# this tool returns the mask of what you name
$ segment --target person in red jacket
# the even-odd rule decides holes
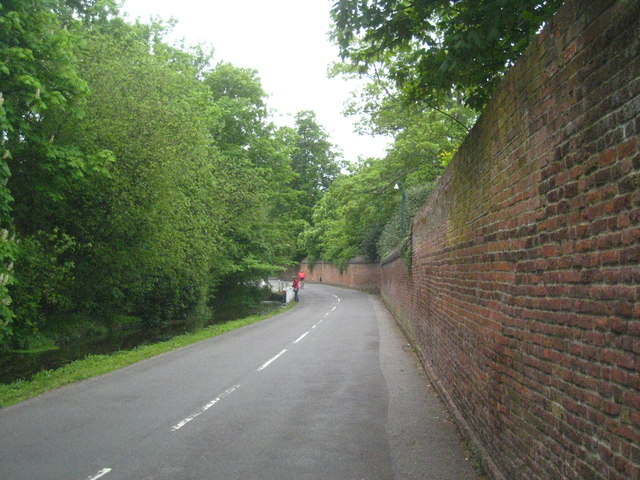
[[[299,282],[300,284],[300,288],[304,288],[304,286],[305,274],[303,270],[301,270],[298,275]]]
[[[292,286],[294,293],[294,299],[297,303],[299,300],[298,293],[300,286],[300,284],[298,278],[294,277],[293,278]]]

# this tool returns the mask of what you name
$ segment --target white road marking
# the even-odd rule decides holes
[[[281,352],[266,362],[260,367],[256,370],[259,372],[263,370],[273,362],[281,356],[288,350],[284,349]]]
[[[327,317],[328,317],[329,314],[336,310],[337,307],[333,307],[329,312],[325,313],[323,317],[321,318],[323,319]]]
[[[333,295],[337,300],[339,304],[341,301],[340,297],[336,296],[338,295]]]
[[[199,411],[188,417],[172,427],[171,430],[175,432],[183,427],[197,417],[205,412],[216,404],[225,397],[227,396],[240,387],[240,385],[235,385],[227,390],[207,404],[202,407]]]
[[[297,344],[299,342],[305,337],[309,334],[309,331],[308,331],[303,334],[296,340],[292,343]]]
[[[170,429],[173,431],[177,431],[212,407],[225,397],[233,392],[241,386],[239,385],[235,385],[227,390],[204,406],[197,412],[181,421]],[[262,371],[288,351],[284,348],[282,351],[260,366],[257,370],[258,372]],[[87,480],[96,480],[110,472],[112,469],[104,469],[98,473],[97,476],[91,477]],[[328,315],[338,308],[334,307],[329,311],[316,324],[312,326],[312,329],[316,328]],[[311,332],[307,331],[292,343],[297,344]],[[333,295],[338,301],[340,304],[340,297]]]
[[[105,468],[101,470],[96,474],[96,475],[88,477],[88,479],[86,480],[96,480],[111,472],[113,470],[110,468]]]

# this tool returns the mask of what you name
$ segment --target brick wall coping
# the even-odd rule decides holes
[[[401,248],[397,247],[394,249],[386,256],[380,261],[380,266],[384,266],[397,260],[403,257],[400,249]]]

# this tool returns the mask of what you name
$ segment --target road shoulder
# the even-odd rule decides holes
[[[387,430],[391,449],[395,480],[474,480],[482,478],[475,470],[458,429],[430,383],[415,353],[378,296],[370,295],[378,321],[380,336],[380,366],[387,384],[389,395],[389,404],[387,422]]]

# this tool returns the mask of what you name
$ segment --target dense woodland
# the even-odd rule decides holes
[[[0,344],[26,348],[48,340],[47,333],[66,328],[83,328],[99,319],[110,321],[134,316],[153,326],[178,321],[201,324],[214,319],[213,305],[223,297],[301,258],[296,239],[309,220],[314,203],[340,171],[332,145],[311,111],[297,114],[294,128],[278,127],[268,121],[266,97],[256,72],[213,61],[209,53],[200,48],[189,49],[170,46],[163,39],[168,27],[162,24],[127,24],[112,5],[104,2],[22,0],[2,3],[0,22],[2,106],[0,111],[3,169],[9,178],[2,192],[3,256],[5,285]]]
[[[29,348],[52,343],[61,331],[90,329],[96,324],[139,319],[151,327],[177,322],[199,326],[216,320],[216,305],[307,256],[312,262],[321,259],[343,266],[358,253],[377,259],[402,243],[401,198],[404,193],[408,217],[424,202],[437,178],[469,130],[495,83],[561,1],[491,1],[473,9],[470,2],[396,1],[363,2],[342,0],[333,5],[334,40],[340,45],[344,61],[334,66],[334,75],[367,75],[371,81],[347,108],[347,113],[366,114],[359,127],[366,134],[390,134],[396,139],[384,159],[342,159],[311,111],[297,113],[294,127],[276,126],[269,120],[267,98],[256,71],[218,62],[206,48],[170,45],[165,39],[170,23],[127,23],[112,0],[0,0],[0,168],[5,179],[0,188],[0,348]]]

